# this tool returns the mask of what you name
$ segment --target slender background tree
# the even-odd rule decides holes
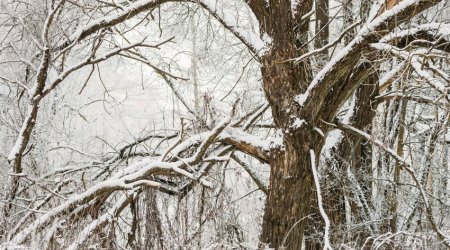
[[[47,249],[76,249],[91,246],[102,248],[217,248],[224,247],[294,249],[388,247],[450,247],[446,214],[448,207],[448,158],[447,139],[449,70],[448,63],[450,29],[448,3],[440,0],[336,1],[329,0],[172,1],[162,0],[110,1],[49,1],[43,2],[6,0],[1,3],[0,87],[3,175],[1,239],[5,248],[23,246]],[[243,223],[241,212],[249,215],[248,223]]]

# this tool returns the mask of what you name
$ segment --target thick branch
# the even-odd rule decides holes
[[[267,14],[268,9],[267,11],[266,1],[264,0],[247,0],[246,2],[252,11],[259,22],[262,23],[264,22]]]
[[[392,30],[399,25],[418,13],[440,2],[439,0],[417,0],[413,1],[403,1],[399,3],[391,9],[386,11],[382,14],[367,24],[352,41],[324,66],[324,67],[311,82],[304,94],[297,95],[296,102],[303,107],[304,114],[324,114],[323,120],[331,120],[341,105],[327,105],[330,101],[341,100],[341,103],[347,99],[345,97],[338,94],[332,96],[332,100],[329,99],[328,93],[336,88],[340,88],[342,84],[346,84],[345,88],[352,90],[356,89],[357,83],[351,83],[344,81],[339,81],[359,62],[360,54],[370,50],[370,43],[379,40],[379,37]],[[324,108],[323,112],[319,111]]]

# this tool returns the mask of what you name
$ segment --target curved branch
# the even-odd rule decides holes
[[[264,140],[256,136],[247,133],[239,129],[235,128],[228,128],[221,134],[220,139],[226,144],[234,146],[238,150],[255,157],[264,163],[268,163],[270,152],[270,141]]]
[[[173,0],[141,0],[133,3],[126,7],[123,7],[117,14],[108,16],[94,20],[78,30],[77,32],[65,41],[60,44],[55,46],[54,50],[56,51],[65,49],[75,43],[82,40],[91,35],[102,29],[111,27],[118,24],[123,22],[145,11],[156,7],[163,3],[175,1]]]
[[[73,197],[64,203],[58,206],[40,217],[23,230],[14,236],[11,241],[17,244],[21,244],[38,228],[46,225],[55,218],[65,214],[69,213],[78,207],[89,202],[103,194],[110,194],[115,191],[122,190],[130,190],[143,185],[157,187],[162,185],[157,182],[146,179],[152,175],[180,175],[200,182],[207,186],[211,185],[200,176],[185,170],[189,166],[197,164],[201,161],[206,152],[207,148],[213,143],[215,139],[231,121],[232,116],[229,116],[216,126],[202,142],[193,156],[173,162],[166,162],[156,161],[150,162],[145,159],[136,163],[120,172],[113,177],[106,181],[101,182],[90,188],[86,191]]]
[[[302,107],[305,114],[325,114],[324,120],[331,120],[334,116],[340,106],[330,105],[326,105],[329,101],[327,93],[330,93],[333,89],[340,88],[344,85],[351,90],[355,90],[357,83],[350,83],[340,80],[352,70],[359,61],[361,53],[363,53],[370,50],[370,43],[378,41],[380,36],[385,35],[386,31],[390,31],[416,14],[429,8],[440,2],[440,0],[412,0],[410,1],[402,1],[389,10],[387,10],[364,26],[356,37],[343,49],[325,65],[323,69],[319,72],[311,82],[306,91],[296,97],[297,104]],[[345,101],[343,95],[335,94],[332,101],[339,99]],[[324,111],[320,112],[322,108]]]

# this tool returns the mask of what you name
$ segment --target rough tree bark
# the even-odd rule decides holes
[[[297,46],[303,42],[298,40],[301,35],[294,33],[295,20],[290,12],[290,1],[279,0],[271,4],[268,15],[270,20],[267,32],[273,40],[271,49],[262,59],[262,67],[263,85],[266,96],[272,108],[272,113],[275,124],[284,134],[283,147],[273,152],[270,158],[271,171],[270,186],[262,229],[261,241],[268,244],[272,247],[278,247],[282,245],[290,249],[300,249],[306,220],[302,218],[309,213],[314,195],[313,188],[313,179],[310,169],[311,165],[308,152],[311,148],[318,151],[323,143],[323,139],[317,134],[312,134],[308,131],[307,126],[302,126],[299,120],[298,128],[292,126],[295,109],[290,110],[295,97],[306,89],[308,77],[308,70],[305,64],[296,64],[292,62],[284,62],[288,59],[294,58],[298,55]],[[307,32],[304,29],[299,32]],[[310,11],[305,8],[306,12]]]
[[[405,8],[393,16],[383,20],[383,24],[372,27],[370,32],[363,36],[359,41],[349,45],[350,52],[340,58],[335,67],[326,72],[322,79],[311,78],[309,62],[294,63],[290,60],[303,52],[302,34],[308,32],[308,27],[302,24],[301,16],[305,14],[311,9],[306,6],[312,6],[312,1],[298,1],[299,8],[292,14],[289,0],[274,0],[266,10],[265,22],[261,26],[262,33],[267,33],[272,39],[271,49],[261,58],[264,91],[271,107],[275,125],[283,135],[283,143],[278,149],[273,151],[270,158],[271,174],[268,194],[260,239],[262,243],[275,248],[300,249],[308,222],[306,218],[310,213],[315,197],[309,151],[320,152],[324,144],[324,138],[321,133],[326,133],[329,129],[324,122],[332,122],[338,110],[351,94],[370,74],[373,70],[363,64],[358,65],[359,54],[369,51],[369,44],[376,41],[380,35],[384,34],[406,20],[407,16],[411,16],[433,5],[439,1],[421,1]],[[303,103],[296,102],[295,97],[306,92],[309,94]],[[377,15],[381,15],[395,6],[395,4],[381,8]],[[308,87],[314,79],[320,82],[315,88]]]

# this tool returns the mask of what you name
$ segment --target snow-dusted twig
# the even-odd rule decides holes
[[[298,63],[311,56],[317,54],[326,50],[334,46],[339,43],[346,34],[353,29],[358,25],[362,22],[361,21],[357,21],[345,29],[336,39],[320,48],[314,50],[306,53],[301,56],[297,58],[292,59],[288,60],[290,61],[294,60],[297,64]]]

